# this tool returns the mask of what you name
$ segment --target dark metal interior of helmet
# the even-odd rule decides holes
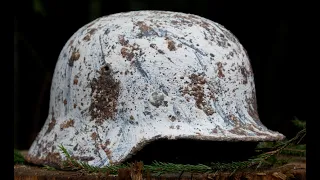
[[[247,159],[255,155],[255,148],[258,142],[233,142],[211,141],[205,141],[180,139],[178,140],[157,140],[152,142],[148,144],[141,150],[126,161],[129,162],[136,162],[141,161],[145,164],[150,164],[154,161],[170,163],[195,164],[208,164],[208,165],[212,162],[227,162],[249,160]]]

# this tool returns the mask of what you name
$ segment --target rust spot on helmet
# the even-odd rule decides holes
[[[138,25],[140,30],[144,32],[147,31],[151,30],[152,28],[146,25],[146,23],[141,21],[138,21],[137,24]]]
[[[140,36],[145,36],[156,35],[158,36],[157,32],[153,31],[155,30],[149,26],[144,22],[143,21],[139,21],[135,24],[140,27],[139,28],[139,29],[141,33]]]
[[[240,121],[234,114],[230,114],[229,116],[228,114],[228,117],[231,121],[232,122],[234,123],[236,127],[239,127],[240,123],[239,125]]]
[[[71,119],[67,121],[66,121],[60,125],[60,130],[62,130],[66,128],[73,127],[74,125],[74,121],[75,120]]]
[[[123,47],[121,50],[122,57],[125,58],[130,61],[133,59],[134,55],[134,54],[130,49]]]
[[[111,144],[109,143],[111,143],[109,139],[108,138],[105,142],[106,147],[107,146]]]
[[[119,36],[120,40],[119,38],[120,43],[123,43],[121,44],[125,46],[122,48],[121,48],[120,52],[123,58],[125,58],[129,61],[131,61],[134,57],[135,56],[134,51],[139,50],[140,50],[139,45],[135,43],[133,45],[128,43],[130,41],[125,41],[124,37]]]
[[[93,132],[91,135],[92,140],[96,141],[94,140],[96,140],[98,136],[96,132]]]
[[[87,33],[85,37],[82,39],[85,41],[90,41],[91,37],[97,30],[98,29],[95,28],[91,29],[87,29]]]
[[[78,76],[75,76],[74,79],[73,84],[76,85],[78,84]]]
[[[206,115],[211,115],[215,112],[209,103],[206,102],[204,91],[204,84],[206,83],[206,79],[202,76],[200,75],[192,74],[188,77],[191,81],[188,85],[188,86],[184,88],[183,93],[183,95],[187,94],[194,97],[195,103],[195,104],[199,109],[203,110]]]
[[[65,106],[67,104],[67,100],[65,98],[63,102]]]
[[[88,29],[88,33],[91,35],[92,35],[98,30],[95,28],[91,29]]]
[[[79,59],[80,57],[80,53],[78,51],[77,49],[77,51],[73,51],[71,56],[69,60],[69,66],[73,66],[73,62]]]
[[[85,41],[89,41],[90,39],[90,35],[88,34],[82,39]]]
[[[242,66],[241,68],[240,66],[241,75],[242,73],[244,80],[243,78],[243,82],[242,80],[243,84],[247,84],[248,83],[248,79],[249,73],[246,68]]]
[[[91,29],[87,29],[87,34],[86,35],[82,40],[86,41],[90,41],[91,37],[97,30],[98,29],[95,28]]]
[[[80,57],[80,53],[78,51],[74,51],[72,54],[71,59],[73,61],[75,61],[79,59]]]
[[[113,78],[111,74],[111,70],[109,66],[104,67],[106,68],[101,68],[99,72],[100,76],[97,78],[93,78],[90,84],[92,89],[91,96],[91,104],[89,108],[89,111],[93,121],[94,119],[96,123],[100,124],[105,120],[111,118],[113,118],[115,113],[117,110],[117,102],[119,94],[120,82],[119,82]]]
[[[51,121],[48,126],[48,128],[45,134],[47,134],[51,132],[54,127],[56,123],[56,120],[53,116],[51,120]]]
[[[176,50],[175,43],[175,42],[169,39],[167,41],[168,45],[169,46],[167,46],[170,51],[175,51]]]
[[[74,39],[72,39],[69,43],[68,45],[69,47],[72,46],[72,45],[74,41]]]
[[[129,45],[128,44],[129,40],[125,40],[124,35],[119,35],[118,37],[119,43],[123,46]]]
[[[223,70],[222,63],[220,62],[217,63],[218,69],[218,77],[221,78],[225,77],[224,73],[223,75]]]

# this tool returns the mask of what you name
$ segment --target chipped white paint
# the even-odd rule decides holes
[[[141,148],[148,142],[161,138],[177,139],[182,138],[188,138],[201,140],[205,139],[215,141],[260,141],[279,140],[285,138],[282,134],[268,130],[260,121],[256,108],[254,78],[248,57],[244,49],[237,39],[226,29],[221,25],[199,16],[181,13],[160,11],[137,11],[110,15],[98,19],[86,25],[77,31],[66,44],[62,50],[57,63],[52,83],[49,114],[47,120],[30,149],[28,159],[32,162],[39,164],[59,163],[59,150],[58,145],[62,144],[71,154],[92,165],[100,167],[114,163],[122,162]]]

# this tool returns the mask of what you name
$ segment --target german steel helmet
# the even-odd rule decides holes
[[[45,123],[29,150],[27,160],[36,164],[54,164],[59,166],[66,157],[60,152],[59,145],[63,145],[72,156],[93,166],[99,167],[121,163],[140,150],[147,144],[158,139],[185,139],[219,141],[273,141],[285,139],[282,134],[267,129],[261,122],[258,115],[253,72],[246,51],[233,34],[221,25],[212,21],[196,15],[165,11],[133,11],[129,12],[113,14],[99,18],[79,29],[68,41],[63,48],[58,59],[52,81],[50,100],[49,114]]]

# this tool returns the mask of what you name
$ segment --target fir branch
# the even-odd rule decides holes
[[[297,127],[302,129],[306,127],[306,122],[304,121],[299,120],[296,116],[294,120],[292,120],[292,123]]]
[[[21,153],[19,153],[21,152],[15,149],[14,150],[14,164],[24,164],[25,160]]]

